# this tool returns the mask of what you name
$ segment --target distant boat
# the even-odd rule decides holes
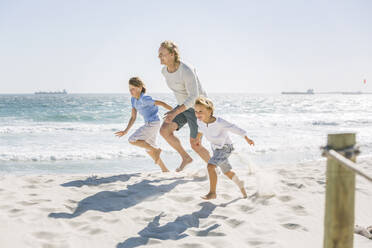
[[[301,95],[305,94],[308,95],[312,95],[314,94],[314,90],[313,89],[309,89],[305,92],[283,92],[280,94],[293,94],[297,95],[301,94]]]
[[[341,94],[348,95],[357,95],[364,94],[360,91],[356,91],[358,92],[341,92]]]
[[[52,92],[52,91],[47,92],[41,91],[33,93],[35,94],[67,94],[67,92],[65,89],[62,91],[56,91]]]

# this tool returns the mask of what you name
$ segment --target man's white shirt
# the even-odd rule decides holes
[[[165,65],[162,69],[162,73],[166,80],[168,87],[173,91],[177,101],[178,105],[184,104],[187,109],[193,107],[195,102],[196,98],[200,96],[200,95],[207,96],[204,90],[201,85],[195,70],[192,66],[188,65],[181,61],[179,67],[175,72],[171,73],[167,71],[167,67]]]

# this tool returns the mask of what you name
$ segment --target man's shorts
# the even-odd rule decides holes
[[[190,137],[192,138],[196,138],[197,136],[198,130],[197,119],[195,115],[195,112],[193,108],[190,108],[185,111],[177,115],[173,120],[178,126],[177,131],[181,129],[186,123],[188,123],[190,130]]]
[[[209,164],[213,164],[219,167],[223,173],[225,173],[231,170],[232,168],[228,160],[229,157],[234,149],[232,144],[226,144],[220,149],[214,149],[213,151],[213,155],[208,162]]]
[[[130,141],[134,142],[138,140],[143,140],[145,141],[153,147],[155,148],[157,147],[156,142],[156,138],[160,128],[160,121],[155,121],[153,122],[145,122],[145,125],[142,126],[135,131],[128,139],[128,141]]]

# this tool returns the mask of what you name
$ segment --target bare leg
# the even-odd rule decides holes
[[[161,149],[159,148],[155,148],[146,142],[147,141],[141,140],[137,140],[135,141],[130,141],[131,144],[139,147],[144,148],[148,151],[150,151],[152,152],[154,157],[151,157],[154,159],[155,163],[157,163],[159,158],[160,158]]]
[[[157,150],[157,149],[152,146],[145,141],[143,140],[137,140],[135,141],[128,141],[133,145],[138,146],[142,148],[146,148],[144,149],[152,151]]]
[[[224,174],[230,179],[234,181],[234,183],[236,183],[240,190],[243,196],[243,198],[247,198],[247,194],[244,187],[244,182],[238,179],[234,172],[233,171],[229,171]]]
[[[158,160],[158,164],[162,171],[163,172],[169,172],[169,171],[165,165],[161,158]]]
[[[165,165],[162,160],[158,155],[157,160],[158,161],[155,161],[156,157],[155,152],[151,151],[146,150],[148,151],[147,152],[154,160],[156,164],[158,164],[162,171],[163,172],[169,172],[169,171]]]
[[[208,171],[210,183],[210,190],[208,194],[202,197],[202,199],[206,200],[215,199],[216,197],[216,191],[217,179],[216,166],[212,164],[208,164]]]
[[[168,143],[170,145],[179,153],[182,159],[181,165],[178,167],[176,171],[182,171],[186,166],[187,165],[193,161],[189,154],[185,151],[179,139],[175,136],[174,137],[174,132],[177,128],[177,124],[173,122],[169,124],[167,123],[163,123],[160,130],[160,133]]]
[[[190,136],[190,143],[193,150],[194,150],[207,164],[210,158],[210,155],[208,150],[201,144],[201,139],[200,142],[195,138],[191,138]]]

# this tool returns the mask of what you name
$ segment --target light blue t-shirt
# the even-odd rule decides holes
[[[153,100],[151,96],[145,95],[143,94],[145,93],[141,93],[139,99],[132,97],[131,100],[132,107],[136,109],[143,117],[145,121],[145,122],[149,122],[160,121],[160,120],[157,113],[158,113],[158,106],[154,105],[155,101],[156,100]]]

